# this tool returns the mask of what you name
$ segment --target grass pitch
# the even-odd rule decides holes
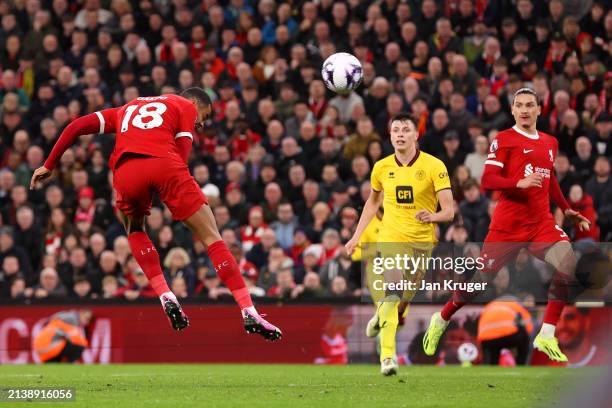
[[[4,366],[0,368],[0,387],[75,387],[77,401],[64,403],[52,402],[37,404],[29,402],[12,403],[0,402],[0,406],[103,407],[117,408],[122,407],[309,407],[448,407],[544,407],[559,406],[559,401],[564,397],[568,380],[583,378],[594,370],[587,369],[474,367],[470,368],[416,366],[400,368],[399,376],[385,378],[378,373],[379,367],[372,365],[329,366],[299,365],[131,365],[86,365]]]

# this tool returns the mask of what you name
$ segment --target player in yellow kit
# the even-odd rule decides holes
[[[352,238],[346,245],[347,252],[351,255],[359,244],[361,236],[375,215],[379,207],[383,205],[385,212],[378,236],[377,255],[382,258],[398,255],[420,256],[424,253],[428,255],[437,240],[435,234],[435,223],[452,221],[453,215],[453,201],[449,176],[443,162],[433,156],[419,150],[417,142],[418,134],[415,125],[407,113],[401,113],[391,118],[389,123],[390,137],[395,153],[376,162],[371,174],[372,189],[361,215],[357,228]],[[373,298],[377,303],[377,316],[381,339],[381,374],[392,375],[397,373],[396,343],[395,338],[398,322],[398,311],[401,301],[408,302],[414,294],[414,290],[401,293],[401,299],[397,291],[377,290],[372,293]],[[406,277],[406,270],[391,270],[384,273],[384,282],[398,282],[398,276],[417,281],[424,271]]]

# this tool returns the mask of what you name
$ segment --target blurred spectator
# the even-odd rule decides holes
[[[128,300],[134,300],[140,297],[145,298],[155,298],[156,294],[150,285],[143,271],[140,268],[135,271],[134,276],[134,282],[125,286],[120,287],[115,293],[115,296],[119,297],[123,297]]]
[[[10,296],[13,290],[12,288],[16,281],[20,279],[23,280],[23,275],[20,270],[19,260],[14,256],[8,256],[3,259],[2,265],[2,270],[0,273],[0,292],[2,297],[6,298]]]
[[[33,265],[39,265],[41,260],[42,254],[41,230],[38,227],[35,222],[35,217],[33,209],[27,205],[22,205],[17,211],[16,215],[15,244],[24,249],[29,256],[30,262]]]
[[[173,285],[176,278],[182,278],[182,282],[177,284],[185,287],[185,291],[190,295],[194,293],[196,282],[196,274],[191,265],[191,260],[188,253],[183,248],[175,247],[170,250],[164,259],[163,264],[165,268],[164,272],[166,280]]]
[[[252,246],[251,250],[247,251],[247,255],[246,258],[251,262],[259,269],[266,263],[270,251],[277,243],[276,236],[273,230],[266,228],[261,232],[260,242]]]
[[[328,228],[323,233],[321,239],[322,246],[323,252],[319,261],[319,264],[322,265],[329,261],[337,258],[344,249],[340,240],[340,235],[336,229]]]
[[[278,220],[271,224],[271,228],[275,232],[278,244],[285,250],[289,249],[293,243],[293,237],[294,231],[297,226],[297,223],[294,216],[291,203],[287,202],[283,202],[279,204],[277,211],[277,218]]]
[[[571,169],[571,165],[568,155],[561,151],[560,150],[555,158],[554,167],[556,176],[561,188],[561,189],[565,196],[567,196],[569,192],[569,188],[579,180],[575,172]]]
[[[608,158],[600,156],[596,161],[595,168],[595,175],[587,182],[585,190],[594,200],[594,207],[597,213],[598,223],[601,229],[601,241],[609,241],[610,233],[612,233],[612,189],[610,185],[610,163]]]
[[[443,146],[444,150],[439,156],[441,160],[445,162],[449,174],[452,174],[458,166],[463,164],[465,160],[465,153],[460,150],[460,139],[458,133],[454,130],[448,130],[444,135],[443,142]]]
[[[533,257],[531,257],[527,251],[523,249],[518,254],[515,261],[508,264],[509,276],[510,281],[508,291],[511,294],[521,299],[531,298],[536,302],[546,299],[547,293],[547,282],[544,280],[542,271],[535,266]]]
[[[478,221],[474,230],[474,242],[483,242],[486,237],[492,217],[497,201],[491,199],[488,203],[486,213],[480,217]]]
[[[76,298],[83,299],[92,297],[92,293],[91,291],[92,287],[90,281],[84,276],[80,276],[75,280],[72,291]]]
[[[317,244],[311,244],[304,249],[302,253],[302,265],[295,270],[295,277],[296,281],[301,282],[306,274],[310,272],[314,272],[318,273],[319,269],[320,261],[322,254],[322,249],[321,245]]]
[[[25,299],[26,295],[26,282],[24,278],[18,277],[12,281],[10,288],[10,298],[12,299],[21,300]]]
[[[350,257],[348,257],[343,251],[338,257],[327,262],[321,267],[319,273],[321,284],[331,292],[332,290],[332,283],[336,277],[340,276],[340,277],[344,278],[346,291],[348,292],[348,282],[351,281],[354,285],[355,281],[352,276],[353,270],[353,263]],[[356,290],[356,287],[351,288]]]
[[[323,296],[327,293],[323,285],[322,287],[319,275],[314,272],[308,272],[305,276],[302,284],[295,286],[291,292],[291,298],[300,298],[298,299],[314,298]]]
[[[39,283],[33,286],[30,291],[25,292],[27,297],[32,296],[36,298],[59,297],[65,297],[68,293],[66,288],[59,278],[57,271],[51,268],[46,268],[41,271]]]
[[[200,296],[215,300],[222,296],[227,295],[231,296],[231,292],[228,289],[221,286],[221,282],[214,269],[210,269],[202,267],[198,270],[198,274],[204,274],[200,278],[200,282],[201,282],[196,290],[196,294]]]
[[[276,279],[276,283],[267,291],[267,295],[271,297],[285,298],[289,298],[293,292],[296,286],[291,268],[283,268],[278,271],[275,275]]]
[[[262,207],[257,206],[250,209],[248,219],[250,223],[246,226],[241,228],[240,233],[240,240],[242,243],[243,249],[248,252],[252,249],[254,245],[258,244],[264,231],[267,229],[267,225],[264,221],[264,217]]]
[[[573,166],[580,183],[583,184],[592,176],[595,158],[592,154],[592,143],[586,136],[581,136],[577,138],[575,143],[576,155],[572,161]]]
[[[423,137],[419,142],[420,146],[424,151],[433,155],[438,156],[444,152],[444,145],[443,143],[445,135],[449,129],[449,122],[448,113],[442,108],[434,110],[432,117],[432,127]]]
[[[493,95],[489,95],[485,98],[484,105],[484,112],[482,116],[482,122],[483,130],[488,133],[491,130],[501,130],[510,127],[512,124],[510,120],[509,114],[501,110],[501,104],[498,98]]]
[[[33,283],[33,276],[30,261],[24,249],[19,246],[15,245],[14,236],[14,230],[9,226],[0,227],[0,261],[9,256],[14,256],[19,262],[20,267],[26,279],[29,283]]]
[[[463,218],[464,224],[467,228],[472,241],[476,240],[476,227],[480,219],[486,215],[488,204],[488,199],[481,194],[479,184],[474,180],[472,179],[465,182],[462,187],[465,199],[460,205],[460,211]]]
[[[116,295],[119,287],[117,279],[114,276],[110,275],[106,276],[102,279],[102,298],[114,298]]]
[[[357,123],[357,127],[356,132],[352,135],[350,137],[344,146],[343,151],[344,159],[351,160],[358,155],[365,155],[367,147],[370,142],[374,140],[380,140],[380,136],[375,132],[372,122],[368,117],[362,117]]]
[[[332,296],[337,297],[345,297],[350,296],[350,292],[347,283],[347,281],[344,276],[335,276],[331,282],[329,291]]]
[[[188,295],[187,285],[183,276],[178,275],[173,278],[172,278],[170,287],[172,291],[177,297],[178,298],[186,298],[189,294]]]
[[[465,161],[465,165],[469,170],[471,175],[476,181],[480,182],[480,180],[484,171],[485,161],[486,161],[489,148],[489,144],[487,138],[481,135],[476,138],[476,140],[474,144],[475,148],[475,152],[467,154]]]
[[[588,180],[585,186],[586,191],[593,199],[594,208],[599,209],[606,201],[603,199],[610,196],[604,195],[608,192],[612,191],[612,181],[610,178],[610,159],[600,155],[595,162],[593,177]]]

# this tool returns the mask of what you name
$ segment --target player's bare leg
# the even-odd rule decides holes
[[[131,250],[134,257],[143,270],[156,294],[158,295],[165,313],[167,316],[174,330],[183,330],[189,325],[189,321],[182,309],[176,297],[170,289],[167,284],[160,265],[159,254],[145,231],[145,220],[144,216],[127,216],[120,212],[120,217],[128,235],[128,239]]]
[[[564,307],[567,302],[572,300],[578,293],[580,286],[575,277],[576,259],[571,244],[567,241],[561,241],[556,243],[548,249],[545,255],[545,261],[556,269],[548,293],[548,301],[542,326],[540,331],[534,340],[534,347],[543,352],[552,360],[562,362],[568,362],[567,357],[560,350],[555,334],[555,329]]]
[[[280,329],[266,321],[256,310],[235,259],[220,236],[213,214],[209,206],[205,204],[192,215],[183,221],[193,233],[197,235],[207,248],[208,254],[219,277],[231,292],[242,312],[245,329],[248,333],[256,333],[271,341],[278,340],[283,336]]]

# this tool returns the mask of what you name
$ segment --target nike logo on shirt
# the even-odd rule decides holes
[[[523,149],[523,153],[525,154],[533,151],[533,149]]]

